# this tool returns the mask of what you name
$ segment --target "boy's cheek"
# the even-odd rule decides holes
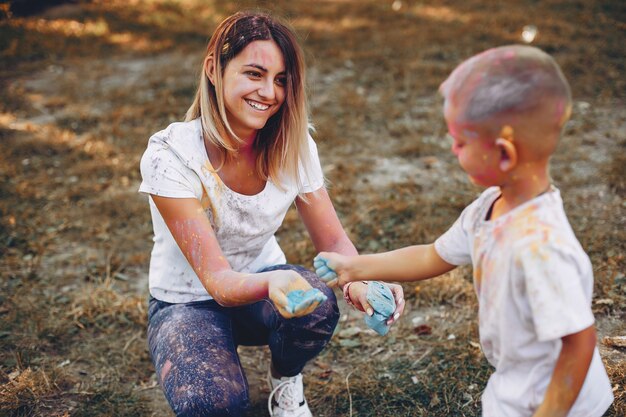
[[[501,179],[499,170],[493,169],[488,169],[488,170],[478,173],[474,175],[470,175],[470,178],[473,183],[477,185],[490,187],[489,186],[499,185]]]
[[[493,185],[492,181],[489,181],[489,175],[480,174],[476,175],[473,175],[467,172],[469,180],[475,185],[485,187]]]

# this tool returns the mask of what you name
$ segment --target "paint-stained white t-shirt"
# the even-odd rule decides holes
[[[483,192],[480,197],[467,207],[451,228],[435,242],[436,251],[447,262],[454,265],[473,264],[474,285],[479,301],[479,332],[482,349],[488,361],[495,369],[482,396],[483,417],[530,417],[542,401],[562,346],[561,337],[584,330],[595,322],[591,309],[593,275],[591,263],[574,234],[565,214],[559,191],[554,188],[492,221],[485,220],[490,208],[500,195],[499,188],[493,187]],[[586,379],[569,417],[600,417],[611,404],[613,396],[609,380],[596,347]]]
[[[266,267],[287,262],[285,256],[274,235],[297,195],[315,191],[324,186],[324,180],[315,143],[309,136],[310,161],[308,174],[301,168],[302,185],[298,185],[293,181],[282,184],[284,190],[269,181],[261,192],[255,195],[242,195],[228,188],[212,168],[203,142],[200,119],[189,122],[175,123],[152,135],[141,161],[142,182],[138,191],[148,194],[173,198],[195,198],[199,200],[211,224],[224,255],[234,270],[241,272],[256,272]],[[149,199],[154,232],[154,244],[151,256],[149,272],[149,288],[152,296],[165,302],[178,303],[211,299],[175,241],[151,198]]]

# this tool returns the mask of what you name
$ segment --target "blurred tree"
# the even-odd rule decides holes
[[[62,4],[67,3],[77,3],[81,0],[13,0],[9,1],[10,13],[15,16],[28,16],[36,14],[41,12],[48,8]]]

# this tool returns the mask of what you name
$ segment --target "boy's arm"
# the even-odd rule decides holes
[[[565,417],[575,402],[581,389],[588,371],[596,345],[596,333],[593,325],[581,331],[562,338],[562,348],[560,353],[542,404],[536,411],[533,417]]]
[[[447,272],[457,267],[448,263],[441,258],[435,249],[434,244],[411,246],[384,253],[356,256],[343,256],[335,253],[321,252],[316,259],[319,264],[320,260],[332,273],[326,275],[323,267],[317,269],[318,275],[323,279],[334,285],[335,283],[342,286],[351,281],[365,281],[369,280],[390,281],[416,281],[431,278]]]

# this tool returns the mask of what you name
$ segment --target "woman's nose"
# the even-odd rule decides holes
[[[260,96],[266,99],[272,100],[275,99],[276,94],[275,87],[273,80],[269,80],[264,81],[261,86],[258,92]]]

